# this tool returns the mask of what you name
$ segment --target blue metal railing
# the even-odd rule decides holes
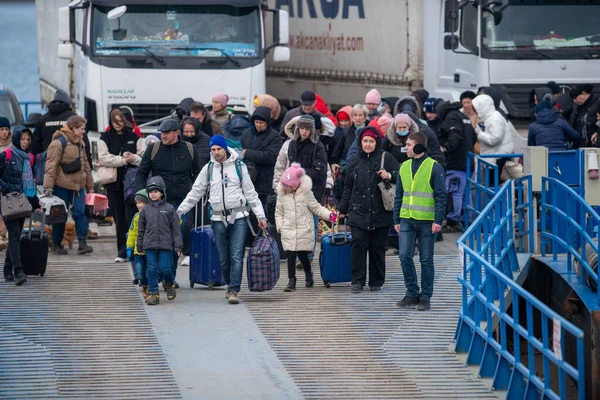
[[[465,227],[468,227],[491,200],[498,191],[500,187],[500,176],[502,171],[500,171],[494,160],[500,158],[514,159],[522,157],[522,154],[493,154],[477,155],[470,151],[467,155],[467,179],[465,192],[466,192],[464,208],[463,223]]]
[[[542,398],[565,399],[567,395],[567,375],[577,383],[578,399],[585,400],[584,347],[584,336],[582,331],[553,311],[513,280],[513,271],[518,270],[514,229],[514,214],[520,205],[531,223],[533,210],[531,200],[526,204],[513,205],[513,190],[520,185],[531,199],[531,176],[514,181],[507,181],[458,241],[459,251],[462,255],[463,275],[458,279],[462,286],[462,303],[456,335],[456,352],[467,352],[467,365],[480,364],[480,377],[493,377],[492,389],[508,391],[506,398]],[[577,342],[576,367],[564,360],[565,348],[565,338]],[[551,383],[551,366],[558,371],[558,385]],[[541,372],[536,366],[536,356],[542,356]],[[535,329],[535,323],[541,323],[541,340]],[[527,341],[523,349],[527,354],[522,356],[521,339]],[[530,223],[529,242],[532,247],[532,225]],[[525,315],[521,316],[521,307],[525,308]],[[498,327],[494,331],[495,321]],[[512,312],[507,311],[512,305]]]
[[[44,108],[42,107],[42,103],[38,101],[29,101],[25,102],[19,102],[23,115],[24,119],[27,120],[29,116],[30,112],[39,112],[43,114],[44,112]]]
[[[597,290],[599,281],[598,271],[594,271],[588,262],[586,253],[588,245],[597,255],[599,250],[597,233],[593,227],[600,225],[600,217],[590,205],[570,187],[556,179],[543,176],[542,180],[541,207],[541,250],[542,256],[546,256],[546,245],[551,244],[553,260],[557,260],[558,248],[566,249],[567,267],[567,272],[573,272],[573,261],[577,260],[581,267],[577,274],[581,284],[590,287],[589,281],[594,281],[597,292],[597,306],[600,307],[600,290]],[[566,232],[562,232],[557,226],[562,225]]]

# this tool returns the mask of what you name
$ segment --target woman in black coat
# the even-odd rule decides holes
[[[351,158],[348,167],[343,196],[338,209],[340,213],[347,215],[347,225],[351,227],[352,239],[351,245],[352,251],[352,291],[361,291],[366,282],[366,264],[367,252],[369,256],[369,285],[372,291],[379,291],[385,280],[385,255],[388,231],[393,224],[392,211],[385,210],[380,189],[377,184],[383,181],[395,182],[399,171],[399,165],[395,158],[390,154],[381,150],[381,139],[375,127],[366,127],[359,132],[360,144],[360,150],[358,154]],[[381,167],[381,160],[385,153],[383,169]]]
[[[132,220],[138,209],[134,202],[126,202],[124,196],[125,189],[124,184],[124,179],[128,168],[139,166],[144,148],[143,146],[138,147],[139,137],[134,133],[132,124],[126,119],[122,109],[113,109],[110,114],[110,129],[102,134],[98,142],[98,154],[100,163],[105,167],[117,167],[117,181],[104,185],[109,202],[110,209],[115,221],[116,227],[118,255],[114,262],[126,262],[127,258],[126,243],[126,235]]]

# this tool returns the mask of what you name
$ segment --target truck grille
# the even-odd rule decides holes
[[[111,109],[117,108],[122,105],[126,105],[132,109],[137,124],[139,125],[150,122],[157,119],[165,117],[171,114],[171,111],[177,107],[177,104],[112,104]]]

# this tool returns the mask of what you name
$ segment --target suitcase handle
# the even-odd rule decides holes
[[[203,204],[202,205],[201,222],[201,230],[203,233],[204,229],[204,209],[208,201],[207,197],[203,196],[200,201],[199,203]],[[194,228],[197,229],[197,225],[198,203],[197,203],[195,207]]]
[[[43,231],[45,224],[45,212],[41,211],[43,212],[34,212],[30,215],[29,220],[28,239],[32,239],[33,226],[33,222],[36,221],[41,222],[40,232]]]
[[[335,226],[333,220],[331,223],[332,227],[331,232],[331,243],[333,246],[335,242],[334,237],[335,227],[338,227],[339,229],[339,219],[337,219],[335,224]],[[345,224],[344,236],[344,240],[343,244],[347,244],[348,243],[347,232],[347,224]],[[340,245],[338,242],[336,245]]]

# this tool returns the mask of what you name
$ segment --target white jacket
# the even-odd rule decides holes
[[[331,211],[319,204],[312,193],[312,182],[309,176],[305,175],[300,178],[300,185],[295,193],[284,193],[283,186],[279,184],[277,190],[277,201],[275,215],[277,231],[281,233],[281,240],[283,249],[287,251],[312,251],[314,247],[314,238],[315,226],[312,213],[324,219],[329,220]]]
[[[296,140],[295,131],[295,125],[300,116],[295,117],[287,123],[284,129],[289,139],[285,141],[281,148],[277,158],[273,175],[273,180],[272,187],[277,193],[280,178],[283,174],[290,166],[288,151],[291,140]],[[333,175],[329,163],[327,166],[327,172],[326,189],[332,189],[334,185]],[[326,120],[330,122],[329,118],[323,117],[321,119],[322,123]]]
[[[489,95],[482,94],[477,96],[472,102],[473,106],[477,112],[479,120],[485,125],[485,131],[478,126],[475,129],[481,148],[481,154],[512,154],[514,149],[512,134],[510,127],[506,120],[495,108],[493,100]]]
[[[192,188],[180,205],[177,211],[185,214],[191,210],[207,192],[208,184],[208,169],[212,167],[209,195],[209,202],[212,208],[211,221],[222,221],[227,225],[238,219],[247,217],[250,213],[245,209],[247,204],[259,220],[265,220],[264,210],[250,177],[245,164],[241,163],[242,178],[241,183],[236,169],[235,162],[238,158],[238,154],[233,149],[229,149],[230,156],[223,164],[216,162],[211,153],[211,163],[207,163],[202,169]],[[232,214],[227,218],[221,214],[227,209]]]

